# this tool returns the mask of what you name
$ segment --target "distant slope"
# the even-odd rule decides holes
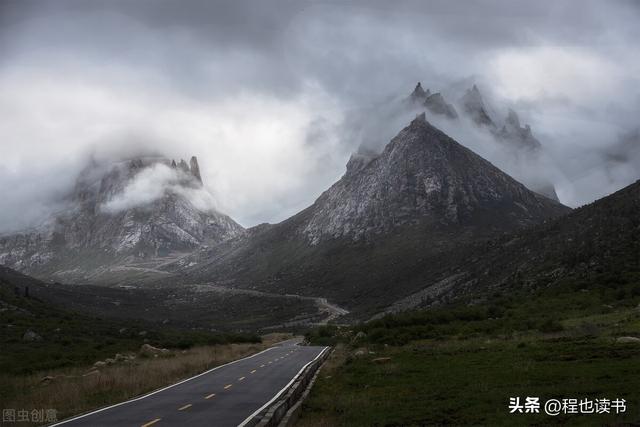
[[[159,325],[139,319],[135,322],[99,317],[98,305],[87,313],[74,311],[73,294],[58,293],[64,286],[49,286],[35,279],[0,265],[0,372],[4,374],[22,374],[42,370],[79,365],[91,366],[95,362],[105,357],[114,357],[115,353],[128,351],[137,352],[144,343],[166,347],[187,347],[214,343],[254,341],[258,339],[255,335],[213,333],[207,329],[177,329],[175,324]],[[0,400],[11,395],[11,389],[0,388]],[[107,307],[105,297],[95,296],[95,300]],[[52,303],[51,296],[56,296],[56,301]]]
[[[445,268],[440,271],[423,290],[407,297],[393,305],[392,311],[445,303],[455,299],[488,301],[494,293],[551,288],[557,283],[573,283],[576,291],[593,283],[615,287],[640,278],[640,180],[633,184],[609,196],[575,210],[567,215],[524,230],[472,245],[451,252]]]

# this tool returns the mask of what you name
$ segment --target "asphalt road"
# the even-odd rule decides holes
[[[214,427],[238,426],[266,408],[293,380],[304,367],[320,355],[326,347],[309,347],[296,345],[297,341],[290,340],[249,357],[232,362],[152,393],[55,424],[67,427],[85,426],[89,427],[114,426],[160,427],[165,426]]]

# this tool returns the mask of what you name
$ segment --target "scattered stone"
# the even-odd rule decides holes
[[[359,357],[363,356],[367,354],[365,350],[361,349],[359,349],[354,352],[354,356]]]
[[[391,361],[391,357],[379,357],[381,358],[376,358],[372,359],[372,362],[378,364],[382,364],[387,363]]]
[[[625,336],[621,337],[616,338],[616,342],[621,343],[640,343],[640,338],[629,336]]]
[[[41,336],[32,330],[27,330],[23,336],[23,341],[33,342],[38,341],[42,341],[43,339]]]
[[[157,357],[159,355],[165,355],[170,353],[171,352],[167,349],[163,348],[158,348],[145,343],[141,347],[139,353],[142,355]]]
[[[97,368],[104,367],[108,364],[107,363],[103,361],[99,361],[95,362],[93,366]]]
[[[107,364],[105,365],[112,365],[116,363],[116,360],[112,358],[108,358],[103,361]]]
[[[141,331],[137,334],[140,336],[146,336],[148,332],[143,330],[144,331]]]
[[[123,327],[124,328],[119,329],[119,331],[117,331],[121,334],[124,334],[128,329]]]
[[[115,361],[120,362],[128,360],[128,357],[125,355],[118,353],[115,356]]]
[[[53,376],[44,376],[40,381],[40,383],[41,383],[47,384],[51,382],[56,378]]]

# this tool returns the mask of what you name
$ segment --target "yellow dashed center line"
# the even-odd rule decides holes
[[[192,408],[192,404],[188,404],[186,405],[185,405],[178,409],[180,411],[182,411],[190,408],[191,406]]]
[[[256,371],[256,369],[255,369],[250,372],[252,374],[254,374]]]
[[[242,378],[241,376],[238,380],[239,382],[244,380],[245,379],[244,375]]]
[[[229,385],[225,385],[224,388],[225,390],[231,388],[232,386],[232,384],[227,384]]]
[[[158,418],[147,423],[142,425],[141,427],[147,427],[151,426],[156,423],[160,421],[162,419]]]
[[[215,393],[211,393],[213,394],[210,394],[206,396],[205,395],[205,399],[210,399],[214,397],[215,397]]]

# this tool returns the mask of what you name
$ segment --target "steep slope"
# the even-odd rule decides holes
[[[203,187],[197,159],[193,156],[190,166],[183,160],[178,163],[163,158],[147,157],[101,165],[93,163],[80,174],[73,192],[68,196],[67,209],[51,218],[37,229],[0,237],[0,263],[19,270],[41,277],[67,281],[91,281],[148,272],[154,274],[154,265],[170,258],[241,235],[245,231],[236,222],[203,203],[208,194]]]
[[[462,248],[449,254],[446,267],[431,276],[425,288],[398,301],[390,309],[394,311],[445,303],[454,300],[490,301],[493,296],[511,292],[534,291],[559,285],[572,287],[576,292],[588,292],[595,287],[623,288],[640,281],[640,180],[633,184],[609,196],[575,210],[569,214],[526,229]],[[625,297],[624,293],[618,296],[622,301]],[[640,292],[637,285],[634,292]]]
[[[183,262],[197,265],[182,270],[188,281],[210,280],[232,286],[266,289],[275,292],[290,292],[327,297],[350,308],[367,309],[390,303],[394,297],[424,284],[419,272],[430,266],[445,252],[460,245],[532,224],[566,213],[569,209],[531,191],[431,125],[420,115],[391,141],[380,155],[362,154],[352,156],[345,175],[308,208],[282,223],[249,230],[249,237],[227,242],[224,250],[206,251]]]

